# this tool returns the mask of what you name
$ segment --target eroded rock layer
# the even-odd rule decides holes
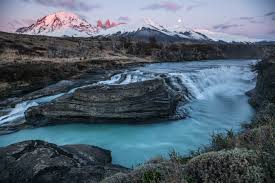
[[[157,78],[155,79],[122,85],[94,85],[78,89],[72,94],[68,94],[61,97],[48,104],[32,107],[26,111],[25,116],[28,123],[34,126],[39,126],[43,125],[56,124],[60,122],[87,122],[91,123],[102,122],[128,122],[147,121],[161,119],[168,119],[173,117],[178,103],[182,97],[179,93],[168,86],[163,78]]]

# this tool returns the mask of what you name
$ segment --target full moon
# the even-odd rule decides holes
[[[180,23],[183,21],[180,19],[178,19],[177,22]]]

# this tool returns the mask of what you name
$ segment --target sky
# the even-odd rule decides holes
[[[170,26],[177,25],[181,25],[195,29],[205,29],[211,31],[245,36],[251,38],[271,40],[275,40],[275,0],[169,0],[105,0],[0,0],[0,31],[13,32],[18,28],[30,25],[40,18],[49,14],[61,11],[66,11],[75,13],[79,15],[90,23],[95,24],[98,19],[104,20],[109,19],[113,21],[131,23],[137,22],[143,18],[149,18],[162,25]]]

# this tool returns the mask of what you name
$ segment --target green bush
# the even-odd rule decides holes
[[[161,180],[161,174],[157,171],[151,170],[147,170],[149,171],[144,172],[143,177],[143,181],[141,182],[146,183],[159,183]]]
[[[196,157],[192,159],[186,164],[185,171],[185,175],[190,178],[196,182],[237,182],[235,183],[244,182],[265,182],[266,178],[260,159],[255,151],[243,149],[232,149],[234,150],[229,150],[205,153]]]
[[[210,147],[211,150],[214,151],[218,151],[224,149],[231,149],[235,147],[236,145],[236,137],[233,131],[234,130],[228,130],[226,134],[222,133],[213,134],[212,137],[212,141]]]
[[[189,156],[183,156],[178,153],[174,150],[173,150],[169,153],[170,161],[172,161],[174,163],[185,164],[192,158]]]

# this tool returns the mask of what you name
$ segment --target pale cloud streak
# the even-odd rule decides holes
[[[177,3],[173,2],[166,1],[164,2],[163,2],[151,4],[145,7],[141,8],[143,10],[162,10],[173,11],[177,11],[183,8],[183,6]]]
[[[82,1],[84,2],[77,0],[24,0],[24,2],[29,3],[33,3],[40,4],[40,5],[53,7],[60,8],[65,8],[69,10],[78,11],[90,11],[94,9],[96,9],[102,7],[98,4],[92,4],[86,3],[89,1]]]

